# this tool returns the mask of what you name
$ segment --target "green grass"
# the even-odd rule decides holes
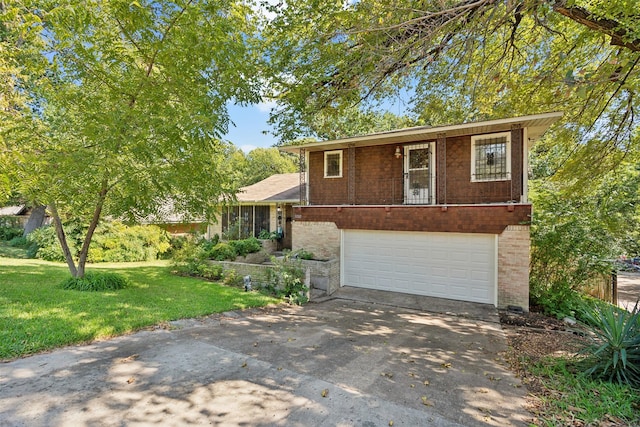
[[[541,426],[575,425],[572,420],[578,420],[587,425],[598,425],[602,421],[615,421],[622,424],[614,425],[640,425],[640,393],[628,386],[615,384],[593,379],[579,374],[574,365],[576,361],[559,358],[548,358],[529,366],[529,370],[534,374],[541,377],[549,393],[543,399],[544,410],[538,416]]]
[[[0,241],[0,257],[27,259],[27,250],[23,248],[13,247],[9,246],[7,241]],[[2,265],[4,261],[0,260],[0,265]]]
[[[89,266],[88,271],[106,269],[129,278],[133,285],[121,290],[106,292],[82,292],[59,289],[58,284],[69,276],[66,265],[30,259],[0,258],[0,359],[5,360],[61,346],[121,335],[148,326],[172,320],[201,316],[213,313],[277,303],[279,300],[254,292],[247,293],[239,289],[197,279],[171,275],[167,262],[141,263],[103,264]]]

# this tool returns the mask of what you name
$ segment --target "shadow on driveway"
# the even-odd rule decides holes
[[[211,425],[290,426],[327,425],[356,426],[419,425],[442,426],[524,425],[531,416],[525,409],[526,389],[507,369],[500,356],[507,346],[494,307],[391,293],[343,288],[334,298],[300,307],[279,306],[174,322],[170,328],[149,330],[107,341],[62,349],[0,365],[0,424],[10,426],[111,425],[149,426],[154,425]]]

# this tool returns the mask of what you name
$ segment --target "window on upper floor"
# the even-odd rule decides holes
[[[324,153],[324,178],[342,178],[342,150],[337,150],[335,151],[328,151]]]
[[[506,180],[510,179],[511,169],[510,148],[510,133],[508,132],[494,134],[471,136],[471,182],[484,181],[491,181]]]

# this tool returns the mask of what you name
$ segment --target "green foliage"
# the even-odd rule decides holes
[[[568,316],[575,317],[576,313],[582,302],[583,295],[574,289],[566,282],[554,282],[546,286],[541,286],[536,282],[532,282],[536,284],[530,288],[530,297],[533,303],[542,307],[544,313],[561,319]]]
[[[246,256],[251,253],[259,252],[262,248],[262,244],[256,237],[251,237],[246,239],[240,240],[233,240],[228,242],[229,246],[230,246],[234,249],[238,256]]]
[[[238,275],[236,271],[232,269],[225,271],[223,276],[223,280],[222,284],[226,286],[234,287],[239,288],[243,288],[244,286],[243,278],[239,275]]]
[[[295,155],[284,153],[275,148],[257,148],[246,154],[240,150],[231,151],[228,155],[228,162],[226,166],[229,170],[229,174],[234,177],[234,183],[239,187],[251,185],[276,174],[291,173],[298,171],[298,160]]]
[[[174,272],[182,275],[197,276],[205,267],[207,263],[208,254],[199,240],[193,236],[184,236],[186,237],[175,240],[178,246],[174,251],[172,259],[172,267]]]
[[[55,230],[53,226],[42,227],[35,230],[27,236],[27,239],[34,244],[35,251],[33,253],[34,257],[48,261],[61,262],[65,261]],[[72,253],[76,253],[78,244],[76,240],[78,230],[75,224],[68,224],[65,228],[65,233],[67,234],[69,246]]]
[[[88,272],[81,278],[69,277],[59,285],[61,289],[80,291],[111,291],[123,289],[131,284],[126,278],[115,273],[107,272]]]
[[[220,280],[223,276],[223,268],[219,265],[212,265],[209,261],[209,255],[211,246],[216,239],[211,240],[199,239],[194,236],[189,236],[179,240],[180,244],[180,248],[175,250],[173,256],[172,271],[177,274],[188,276],[201,277],[210,280]]]
[[[222,233],[222,239],[229,241],[246,239],[250,237],[246,231],[241,226],[240,221],[236,221],[228,225],[227,231]]]
[[[119,222],[104,222],[97,227],[94,238],[91,244],[88,255],[88,262],[126,262],[155,260],[162,254],[168,251],[170,247],[169,238],[165,231],[156,226],[149,225],[139,226],[127,226]],[[37,246],[35,257],[50,261],[65,262],[54,226],[38,228],[28,235],[27,239]],[[76,257],[87,229],[76,222],[65,224],[65,233],[72,253]]]
[[[214,247],[209,250],[209,258],[219,261],[228,260],[234,260],[238,256],[245,256],[251,253],[255,253],[260,251],[262,247],[261,241],[253,237],[240,240],[233,240],[226,242],[217,243]]]
[[[267,283],[262,287],[267,291],[279,297],[284,297],[288,300],[290,304],[300,305],[308,302],[308,288],[304,283],[304,278],[305,274],[300,260],[291,257],[290,252],[283,257],[279,258],[273,257],[271,258],[274,268],[270,270],[267,279]]]
[[[24,231],[20,228],[11,226],[0,226],[0,241],[9,241],[16,237],[21,237]]]
[[[535,206],[531,232],[532,244],[530,270],[530,288],[532,303],[544,306],[547,313],[564,316],[569,314],[576,309],[576,294],[584,293],[592,279],[602,275],[610,274],[613,268],[613,261],[630,249],[629,233],[639,230],[638,214],[640,207],[638,195],[640,190],[640,175],[636,166],[630,166],[592,182],[589,187],[577,192],[557,183],[539,180],[533,181],[531,197]]]
[[[552,426],[587,425],[601,425],[610,422],[613,415],[618,420],[624,425],[638,425],[640,421],[640,413],[637,409],[640,404],[640,395],[629,386],[595,380],[585,375],[580,375],[576,368],[575,359],[564,359],[546,358],[534,363],[525,362],[521,365],[535,375],[541,377],[544,385],[550,392],[541,395],[541,407],[537,417],[540,421],[536,425]]]
[[[119,222],[106,222],[99,225],[97,229],[89,250],[88,262],[120,262],[149,261],[157,259],[170,248],[170,242],[167,233],[157,226],[149,225],[127,226]]]
[[[27,249],[22,248],[18,248],[9,246],[7,242],[0,241],[0,257],[9,258],[22,258],[20,259],[29,258],[33,258],[33,256],[29,256]]]
[[[256,292],[250,293],[198,279],[173,275],[166,261],[132,265],[128,264],[101,265],[90,269],[116,273],[132,282],[129,286],[116,292],[73,292],[62,290],[57,285],[70,275],[64,266],[41,261],[3,258],[0,264],[0,360],[19,357],[53,348],[126,334],[149,326],[184,318],[200,317],[214,313],[259,306],[279,302],[273,298]]]
[[[277,240],[279,236],[277,232],[273,231],[274,232],[270,232],[264,229],[262,229],[258,235],[258,239],[263,240]]]
[[[284,9],[274,4],[270,10],[275,16],[263,34],[268,44],[270,62],[280,73],[271,85],[279,101],[271,116],[278,133],[286,142],[310,133],[320,135],[327,127],[339,136],[356,134],[358,130],[340,121],[357,105],[360,114],[383,111],[392,102],[417,124],[437,125],[563,110],[565,122],[550,131],[548,143],[562,147],[568,154],[556,163],[563,181],[570,182],[578,189],[596,177],[607,173],[624,159],[634,161],[640,153],[640,136],[638,132],[640,100],[635,95],[640,87],[640,32],[636,14],[628,13],[636,4],[627,0],[542,2],[521,0],[464,4],[452,2],[429,2],[418,8],[409,0],[394,1],[366,0],[350,3],[291,0]]]
[[[589,337],[591,342],[581,351],[587,355],[584,372],[588,375],[611,382],[628,385],[640,389],[640,307],[637,302],[631,312],[612,305],[605,304],[589,305],[583,305],[580,314],[580,318],[587,323],[592,333]]]
[[[131,2],[89,0],[85,2],[11,2],[0,8],[3,33],[0,39],[0,124],[0,189],[3,193],[6,178],[24,199],[49,206],[52,216],[66,223],[74,217],[84,224],[92,224],[104,217],[121,218],[132,223],[144,218],[161,216],[169,200],[175,213],[210,218],[216,214],[218,200],[233,198],[235,188],[226,173],[225,149],[229,144],[221,139],[229,127],[228,105],[259,102],[261,81],[269,75],[259,67],[265,57],[258,50],[256,12],[245,2],[233,0],[180,2],[143,0]],[[83,235],[81,248],[88,250],[92,235],[90,226]],[[84,264],[84,253],[78,259]]]
[[[314,254],[311,252],[304,249],[300,249],[296,251],[290,256],[304,260],[310,260],[314,259]]]
[[[15,247],[24,248],[28,247],[30,243],[29,242],[26,237],[18,236],[17,236],[8,241],[8,245],[11,247]]]
[[[238,254],[237,253],[233,246],[232,246],[227,242],[220,242],[211,249],[208,254],[209,258],[219,261],[230,260],[234,260]]]

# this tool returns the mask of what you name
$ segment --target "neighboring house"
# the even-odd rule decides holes
[[[24,227],[25,224],[28,220],[30,212],[30,209],[23,205],[12,206],[0,207],[0,226]]]
[[[12,206],[0,207],[0,226],[4,225],[8,226],[12,226],[24,228],[25,224],[27,223],[32,212],[33,208],[29,207],[26,205],[16,205]],[[51,221],[49,217],[45,217],[44,222],[45,224],[49,224]]]
[[[288,147],[283,150],[304,156],[307,171],[301,175],[301,184],[308,183],[298,206],[294,206],[293,249],[311,250],[318,258],[336,258],[340,260],[340,285],[391,291],[491,304],[501,308],[516,306],[529,311],[529,265],[531,206],[528,200],[528,152],[533,144],[562,113],[549,113],[529,116],[437,127],[419,127]]]
[[[300,173],[295,173],[273,175],[255,184],[241,188],[237,195],[237,204],[223,207],[221,217],[217,223],[209,225],[209,235],[226,233],[233,226],[239,227],[243,235],[258,237],[263,230],[267,232],[280,232],[282,236],[281,243],[281,248],[291,248],[292,205],[300,201]]]
[[[163,229],[168,233],[174,236],[183,236],[189,234],[203,235],[207,238],[211,237],[208,232],[208,227],[205,220],[201,219],[192,219],[188,220],[181,214],[172,213],[163,215],[161,218],[146,219],[141,222],[144,224],[153,224],[158,226]]]

